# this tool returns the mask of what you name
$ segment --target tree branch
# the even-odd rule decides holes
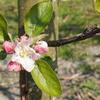
[[[62,39],[49,41],[45,41],[47,42],[49,47],[57,47],[61,46],[74,42],[83,40],[96,36],[99,32],[100,34],[100,28],[97,28],[97,26],[94,26],[87,28],[81,33],[75,36],[71,37],[68,38],[68,37]]]

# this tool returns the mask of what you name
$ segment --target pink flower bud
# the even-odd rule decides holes
[[[3,44],[3,47],[7,54],[8,53],[10,54],[13,53],[16,45],[14,43],[7,41],[6,40]]]
[[[46,42],[44,41],[39,41],[39,43],[38,41],[34,47],[34,50],[39,53],[42,54],[44,54],[48,52],[48,46]]]
[[[18,65],[18,63],[14,61],[10,61],[7,66],[8,71],[14,71],[18,72],[21,71],[21,67],[19,63]]]

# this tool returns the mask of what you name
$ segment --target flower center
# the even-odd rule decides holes
[[[20,52],[20,56],[23,57],[29,56],[28,55],[28,51],[26,49],[22,49]]]

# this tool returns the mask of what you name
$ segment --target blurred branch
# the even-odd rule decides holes
[[[61,76],[61,78],[59,79],[64,80],[71,80],[79,78],[81,75],[81,73],[79,73],[69,76]]]
[[[47,41],[49,47],[57,47],[65,45],[71,43],[83,40],[93,37],[100,33],[100,28],[99,28],[95,25],[96,26],[92,26],[87,28],[81,33],[74,36],[67,38],[69,37],[66,37],[62,39],[57,40]]]
[[[58,8],[59,1],[57,0],[52,0],[53,9],[54,13],[54,21],[53,19],[54,25],[54,31],[53,36],[54,34],[54,39],[57,40],[59,39],[59,6]],[[55,61],[56,65],[59,65],[57,64],[58,62],[58,49],[59,48],[55,47]],[[57,67],[58,67],[59,66],[57,66]]]

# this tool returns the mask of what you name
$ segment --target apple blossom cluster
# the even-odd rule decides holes
[[[12,56],[10,61],[8,62],[7,67],[8,71],[14,71],[19,72],[17,71],[25,70],[29,72],[31,72],[33,69],[35,65],[35,61],[39,59],[42,55],[48,52],[48,46],[46,42],[44,41],[39,41],[35,43],[37,44],[33,45],[32,44],[32,39],[31,39],[26,36],[22,36],[15,41],[16,42],[5,41],[3,44],[3,48],[7,54],[10,54]]]

